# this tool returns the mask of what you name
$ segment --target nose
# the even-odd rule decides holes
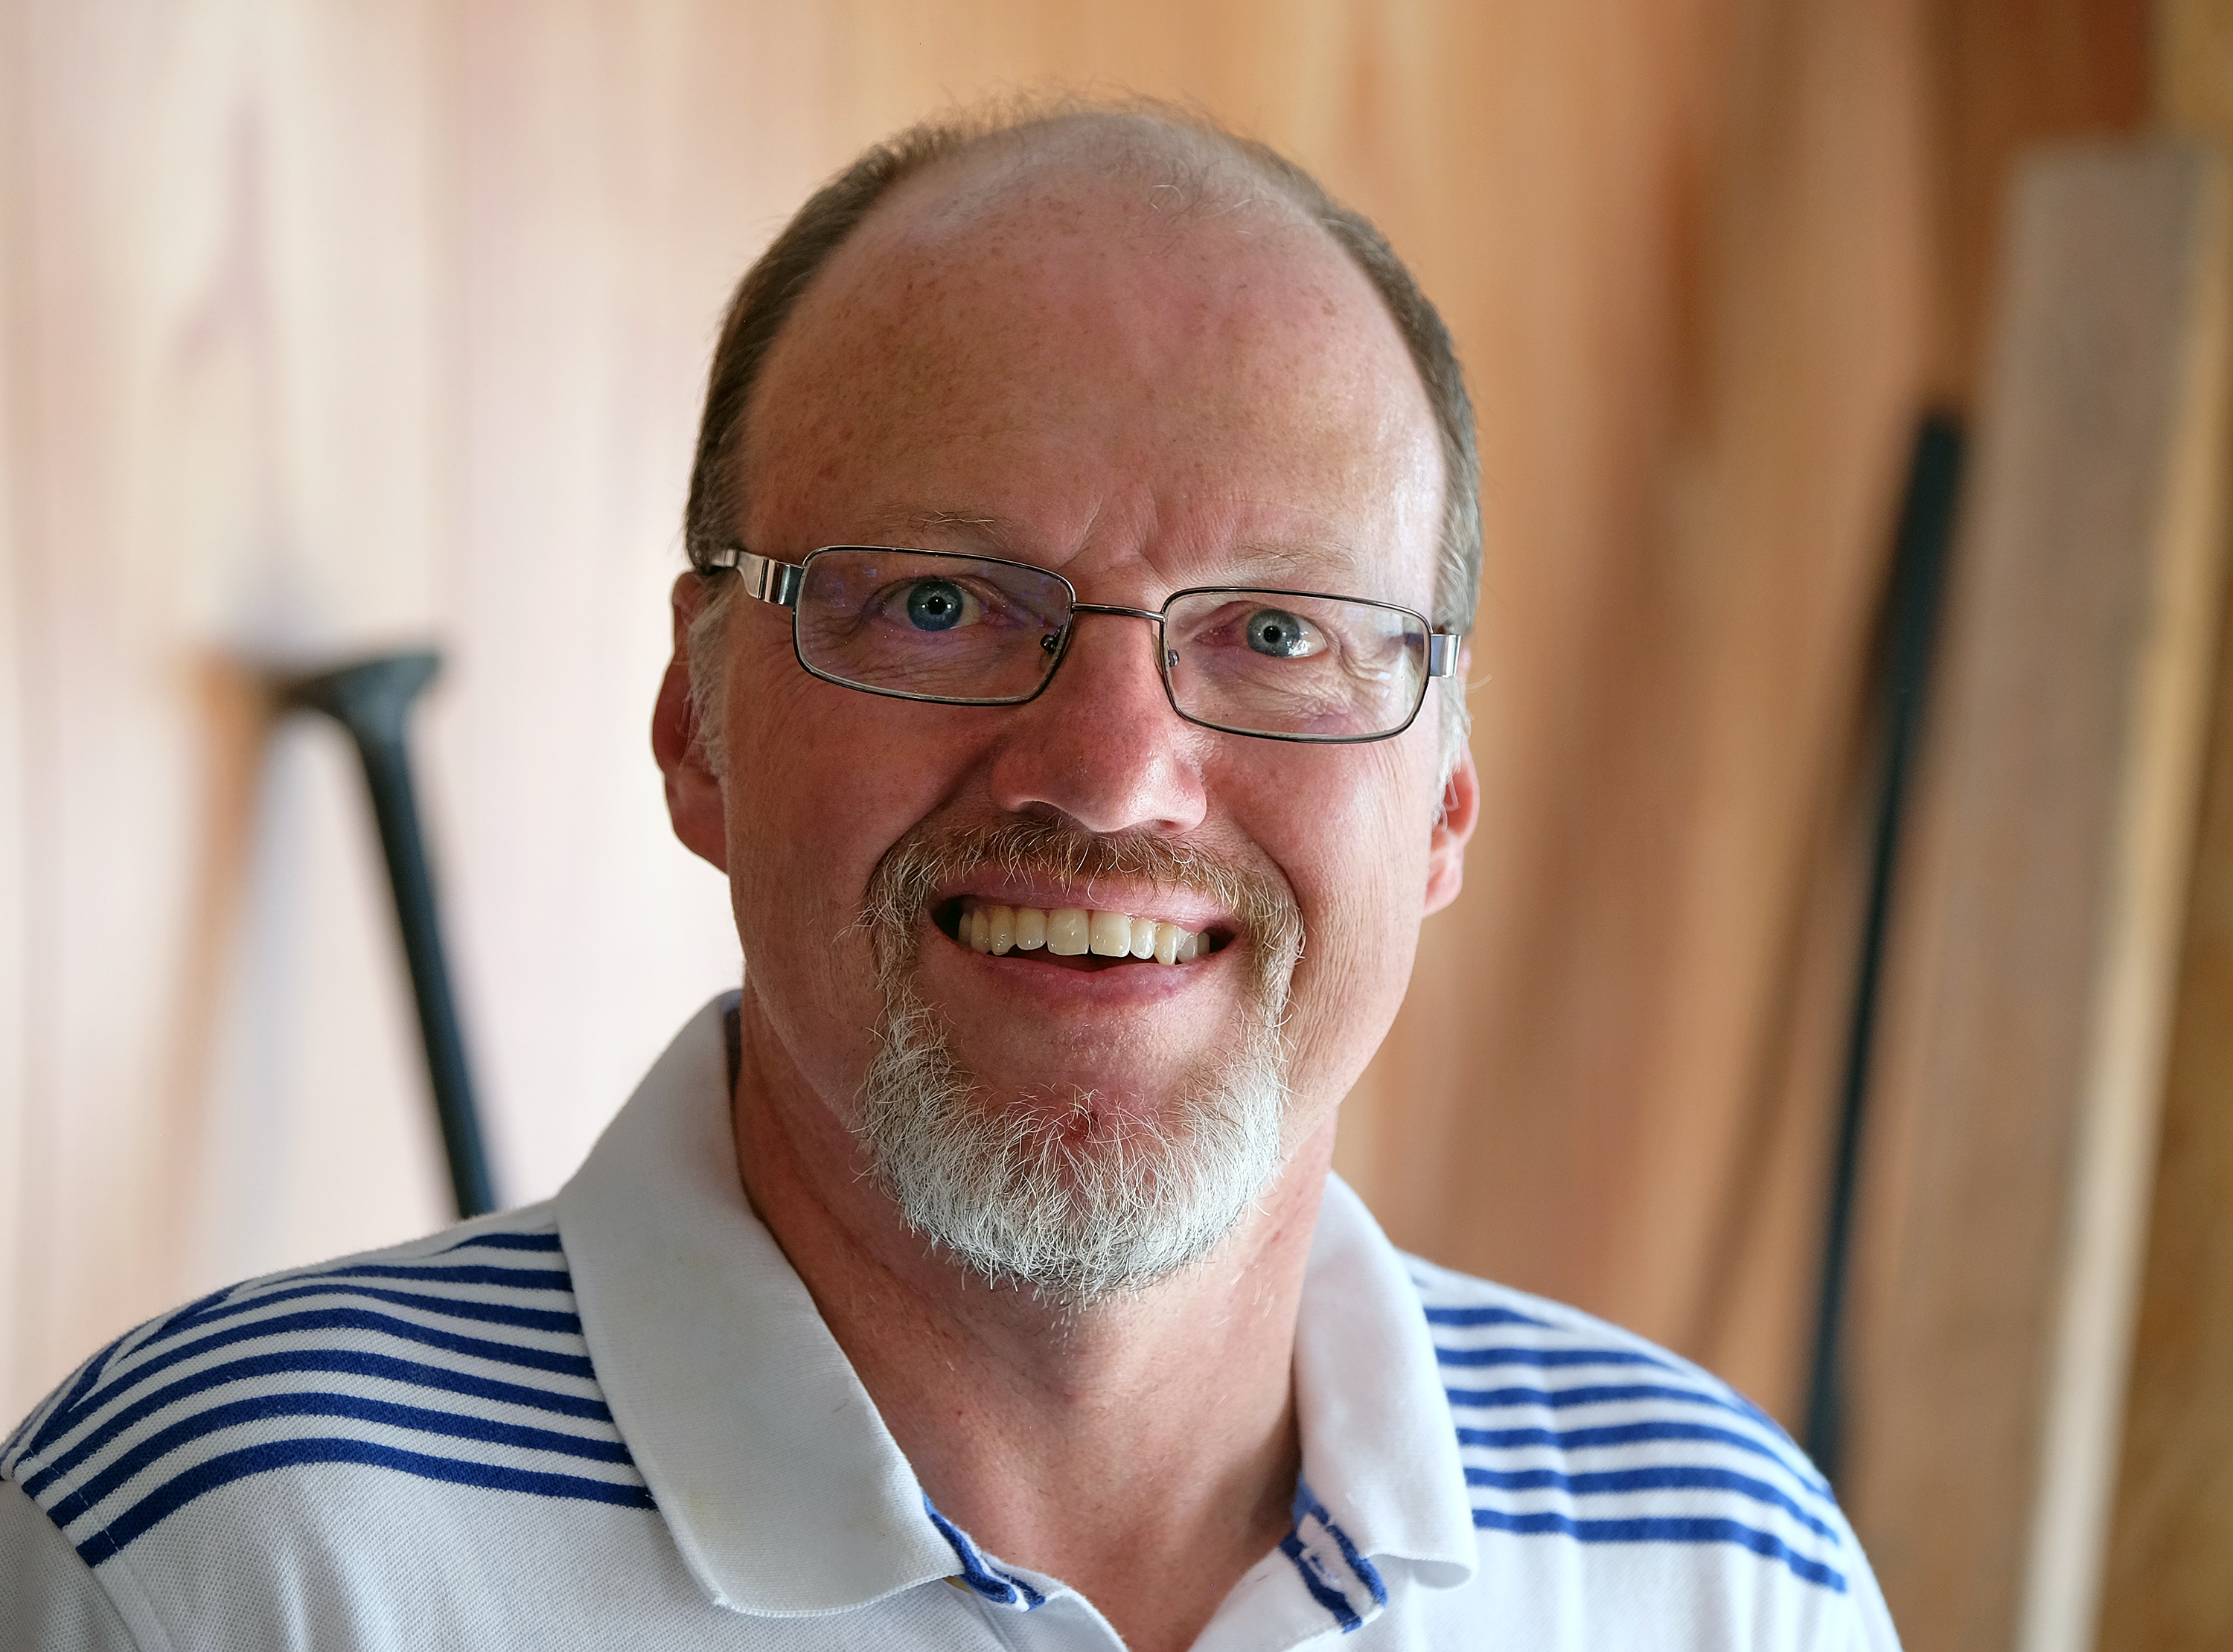
[[[1184,831],[1200,824],[1207,810],[1201,758],[1208,732],[1182,721],[1169,705],[1156,657],[1162,633],[1149,613],[1080,605],[1071,621],[1074,630],[1053,678],[1038,698],[1008,715],[990,771],[994,803],[1006,812],[1053,810],[1085,830],[1103,834],[1130,830]]]

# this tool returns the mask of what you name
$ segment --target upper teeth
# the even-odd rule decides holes
[[[1004,955],[1012,950],[1032,951],[1043,946],[1053,955],[1152,958],[1166,964],[1190,962],[1201,951],[1200,937],[1173,924],[1117,912],[984,905],[973,900],[966,903],[958,925],[958,938],[980,953]]]

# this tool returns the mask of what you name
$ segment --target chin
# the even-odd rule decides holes
[[[864,1086],[858,1131],[876,1177],[911,1229],[951,1260],[993,1284],[1031,1290],[1065,1308],[1080,1308],[1138,1291],[1204,1259],[1234,1230],[1284,1165],[1289,1100],[1276,1022],[1260,1018],[1224,1060],[1206,1064],[1160,1107],[1111,1104],[1095,1091],[1071,1085],[1030,1092],[1000,1103],[952,1054],[939,1016],[903,990],[888,1007],[879,1052]]]

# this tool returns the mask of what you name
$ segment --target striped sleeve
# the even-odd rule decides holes
[[[540,1224],[481,1224],[392,1251],[264,1278],[220,1291],[132,1331],[94,1356],[23,1422],[0,1457],[0,1476],[18,1485],[89,1566],[97,1568],[210,1492],[255,1476],[347,1466],[526,1496],[650,1507],[650,1498],[594,1379],[557,1235],[545,1212]]]
[[[1865,1561],[1828,1485],[1781,1428],[1761,1409],[1709,1373],[1632,1334],[1566,1306],[1414,1261],[1411,1265],[1450,1408],[1475,1526],[1484,1535],[1561,1546],[1611,1561],[1622,1553],[1696,1579],[1696,1610],[1717,1623],[1781,1626],[1765,1642],[1854,1652],[1891,1652],[1898,1643]]]

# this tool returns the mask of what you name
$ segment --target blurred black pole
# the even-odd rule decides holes
[[[450,984],[412,780],[406,736],[409,706],[439,667],[439,656],[428,650],[368,659],[280,685],[282,704],[324,712],[342,724],[354,739],[361,756],[386,859],[421,1029],[431,1085],[459,1215],[466,1219],[494,1210],[496,1203]]]
[[[1950,413],[1927,413],[1917,433],[1898,528],[1886,607],[1888,657],[1883,663],[1886,718],[1885,767],[1846,1065],[1824,1246],[1804,1445],[1823,1475],[1836,1480],[1843,1433],[1842,1345],[1856,1183],[1879,991],[1883,948],[1904,803],[1927,682],[1947,553],[1957,498],[1963,445],[1962,429]]]

